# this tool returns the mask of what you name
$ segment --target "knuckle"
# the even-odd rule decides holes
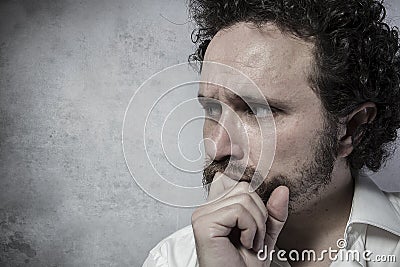
[[[201,216],[192,222],[192,226],[194,237],[195,235],[196,240],[203,242],[209,242],[214,238],[217,236],[217,230],[219,230],[215,228],[211,222],[210,218],[206,216]]]
[[[203,209],[199,208],[197,209],[192,213],[191,217],[191,221],[192,225],[198,221],[202,214],[202,210]]]
[[[198,217],[194,219],[192,217],[192,227],[195,232],[196,230],[201,228],[204,224],[202,217]]]
[[[238,203],[234,203],[236,204],[231,205],[231,209],[235,212],[241,214],[245,212],[245,208],[242,204]]]
[[[192,225],[194,222],[195,222],[198,217],[198,211],[196,210],[192,213],[191,218]]]
[[[200,209],[199,207],[198,209],[194,210],[192,214],[192,218],[191,216],[192,219],[192,222],[198,218],[199,217]]]
[[[247,193],[249,192],[248,187],[249,187],[249,183],[242,181],[238,183],[237,188],[238,192],[241,193]]]
[[[240,197],[241,203],[242,203],[246,206],[248,206],[253,202],[252,197],[248,194],[241,194]]]

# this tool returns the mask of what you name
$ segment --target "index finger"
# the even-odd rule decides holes
[[[232,189],[238,182],[232,179],[220,172],[217,172],[215,175],[210,187],[209,193],[207,198],[207,202],[213,201],[221,197],[228,192],[228,189]]]

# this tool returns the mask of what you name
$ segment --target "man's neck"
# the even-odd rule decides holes
[[[301,212],[290,215],[279,237],[277,244],[279,249],[283,249],[288,251],[292,250],[296,250],[301,254],[301,250],[310,249],[315,250],[316,256],[320,255],[321,251],[330,247],[337,249],[336,244],[338,239],[343,237],[345,229],[349,216],[351,208],[354,189],[353,178],[352,180],[350,169],[339,163],[336,165],[332,174],[332,182],[323,190],[318,198],[314,200],[312,204]],[[301,265],[292,264],[292,266],[311,266],[306,263]],[[327,266],[329,262],[325,262]]]

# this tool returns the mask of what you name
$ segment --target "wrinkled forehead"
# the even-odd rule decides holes
[[[285,93],[284,88],[295,88],[308,86],[308,79],[313,59],[312,48],[313,50],[313,44],[299,39],[290,35],[282,33],[276,26],[270,24],[260,28],[247,23],[239,23],[229,28],[219,31],[210,42],[205,55],[205,62],[209,61],[216,62],[222,65],[229,66],[231,69],[213,64],[203,64],[201,76],[203,81],[218,83],[237,88],[239,94],[244,93],[249,94],[249,88],[254,83],[262,90],[275,88],[281,94]],[[216,87],[203,86],[200,86],[201,90],[205,90]]]
[[[235,99],[239,96],[242,97],[255,98],[255,99],[264,97],[262,91],[250,77],[239,69],[222,63],[205,61],[203,64],[200,87],[200,94],[209,96],[210,97],[214,97],[217,95],[223,95],[225,99]]]

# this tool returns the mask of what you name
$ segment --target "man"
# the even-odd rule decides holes
[[[192,0],[189,7],[199,27],[195,40],[199,47],[191,59],[225,64],[241,71],[254,81],[267,99],[270,106],[253,106],[238,95],[224,88],[210,85],[200,87],[199,98],[209,119],[204,122],[204,138],[213,141],[206,148],[208,159],[213,160],[204,170],[204,183],[209,185],[209,203],[196,209],[192,217],[192,225],[180,230],[162,241],[151,251],[144,266],[398,266],[400,259],[400,199],[398,194],[383,193],[362,171],[364,167],[377,172],[388,155],[388,144],[396,139],[396,132],[400,125],[400,66],[398,32],[383,22],[385,9],[381,2],[370,0]],[[260,137],[255,120],[261,119],[266,109],[272,111],[276,127],[276,148],[274,161],[262,185],[254,192],[249,189],[249,183],[257,171]],[[250,137],[248,144],[231,133],[240,130],[237,117]],[[234,166],[233,171],[225,172],[228,163]],[[310,255],[311,251],[318,257],[314,258],[300,256]],[[347,251],[354,256],[343,257]],[[204,64],[202,74],[207,71]]]

